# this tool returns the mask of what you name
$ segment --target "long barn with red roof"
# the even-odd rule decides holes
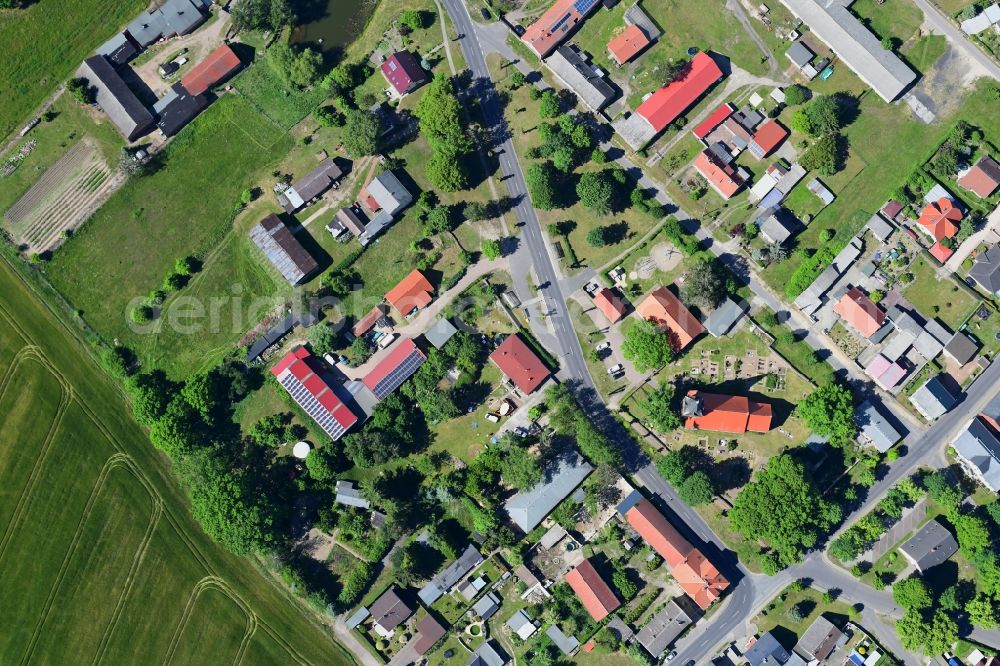
[[[225,80],[241,67],[241,62],[236,54],[226,43],[219,47],[182,77],[181,83],[191,95],[199,95]]]
[[[295,401],[323,430],[333,440],[337,440],[358,422],[358,418],[336,393],[332,384],[325,378],[323,369],[318,360],[304,347],[299,346],[292,350],[273,367],[271,372]]]

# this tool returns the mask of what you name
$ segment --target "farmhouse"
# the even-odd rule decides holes
[[[432,615],[428,614],[416,624],[415,630],[417,635],[413,647],[414,651],[419,655],[423,655],[430,651],[432,647],[446,635],[447,631]]]
[[[505,666],[509,660],[504,653],[497,648],[492,641],[487,641],[478,647],[472,654],[468,662],[467,666]]]
[[[730,331],[744,314],[744,307],[731,298],[727,296],[721,305],[711,312],[704,322],[704,326],[713,337],[721,337]]]
[[[754,135],[748,146],[751,153],[758,159],[762,159],[775,150],[785,139],[789,135],[789,131],[776,121],[771,118],[758,126]]]
[[[401,51],[392,54],[381,66],[381,72],[397,96],[405,95],[418,87],[427,81],[427,74],[421,66],[416,57],[409,51]]]
[[[919,228],[938,243],[945,238],[952,238],[958,231],[958,223],[963,219],[963,215],[950,198],[944,197],[928,203],[923,209],[918,220]]]
[[[924,573],[929,569],[944,562],[958,551],[958,545],[954,536],[936,520],[932,519],[925,524],[919,531],[899,548],[900,552],[915,566],[920,573]]]
[[[838,314],[856,331],[866,338],[870,338],[881,329],[885,322],[886,316],[885,312],[857,287],[853,285],[834,306],[834,311]]]
[[[566,574],[565,579],[595,622],[600,622],[610,613],[620,606],[620,602],[611,589],[598,573],[589,559],[585,560]]]
[[[342,171],[332,158],[327,158],[306,175],[278,194],[277,200],[287,213],[291,214],[312,202],[336,183],[344,175]]]
[[[407,317],[430,304],[433,299],[434,287],[419,269],[415,269],[386,294],[385,298],[403,317]]]
[[[740,190],[745,183],[745,178],[729,164],[725,163],[709,150],[700,152],[693,162],[694,168],[704,177],[715,192],[724,199],[728,200]]]
[[[200,0],[167,0],[159,8],[151,11],[144,11],[127,26],[127,31],[143,48],[163,37],[166,38],[188,34],[206,19],[201,10],[203,6]]]
[[[785,55],[797,69],[801,70],[807,66],[815,58],[815,53],[806,45],[801,40],[797,40],[786,50]]]
[[[250,230],[250,238],[285,279],[293,286],[301,283],[317,270],[318,266],[316,261],[294,236],[283,221],[274,214],[270,214]]]
[[[959,398],[954,395],[942,379],[942,375],[938,374],[930,379],[912,395],[909,399],[916,409],[928,420],[933,420],[943,415],[957,404]]]
[[[523,641],[530,637],[537,631],[537,627],[533,620],[522,610],[519,610],[507,620],[506,625],[511,629],[512,633],[516,635]]]
[[[658,659],[663,653],[694,621],[691,615],[687,612],[674,600],[670,600],[659,612],[652,616],[642,628],[635,634],[635,638],[649,654]]]
[[[121,65],[125,64],[139,53],[139,49],[131,39],[127,33],[118,33],[112,37],[96,49],[95,53],[106,57],[113,65]]]
[[[790,663],[794,658],[794,653],[790,654],[780,643],[770,631],[761,635],[745,653],[744,657],[750,666],[779,666]]]
[[[681,416],[685,419],[684,428],[691,429],[735,433],[756,432],[767,432],[771,429],[772,409],[770,403],[758,403],[744,396],[735,396],[707,393],[697,390],[690,390],[682,401]]]
[[[533,392],[547,380],[550,375],[550,371],[538,356],[524,341],[518,334],[510,334],[490,355],[490,359],[511,382],[524,394],[529,394]]]
[[[811,660],[822,662],[826,660],[838,646],[846,642],[845,634],[824,616],[820,615],[812,623],[801,636],[795,646],[796,651]]]
[[[979,346],[977,342],[967,334],[960,330],[954,334],[944,347],[944,353],[953,360],[961,367],[971,361],[976,355],[979,350]]]
[[[347,217],[338,219],[356,236],[362,245],[366,245],[392,223],[396,214],[413,202],[413,197],[392,171],[387,170],[378,174],[361,192],[356,205],[342,210]]]
[[[132,141],[142,135],[153,123],[152,115],[129,88],[106,58],[101,54],[86,59],[80,69],[80,76],[97,90],[96,101],[118,130],[127,140]]]
[[[505,509],[513,523],[526,534],[535,528],[547,516],[577,487],[581,484],[594,468],[574,451],[563,455],[556,461],[551,469],[547,469],[543,481],[527,491],[519,492],[505,502]]]
[[[369,610],[376,628],[384,636],[390,634],[416,611],[400,597],[397,588],[391,587],[372,604]]]
[[[601,111],[617,96],[617,92],[604,77],[605,73],[601,69],[589,62],[586,54],[573,44],[561,45],[545,62],[555,76],[595,113]]]
[[[544,14],[526,29],[521,39],[535,54],[544,59],[600,4],[599,0],[557,0]]]
[[[879,452],[884,453],[903,437],[888,421],[878,408],[870,400],[866,400],[857,408],[855,420],[860,430],[859,440],[875,447]]]
[[[358,417],[352,412],[337,394],[332,383],[328,381],[318,360],[304,347],[298,346],[290,352],[270,370],[281,385],[295,401],[323,430],[335,442],[358,421]]]
[[[736,108],[729,102],[725,102],[718,107],[703,121],[692,129],[692,133],[699,139],[704,141],[708,135],[730,117]]]
[[[416,372],[426,359],[426,355],[421,351],[411,339],[405,338],[398,342],[391,352],[374,367],[362,380],[364,384],[374,395],[378,400],[382,400],[396,389],[405,381]]]
[[[958,184],[964,188],[974,193],[981,198],[989,198],[1000,186],[1000,165],[989,154],[985,154],[971,167],[959,175]]]
[[[223,44],[216,49],[203,60],[192,68],[181,80],[181,84],[193,95],[198,95],[206,92],[215,86],[229,78],[234,73],[239,70],[242,64],[238,57],[228,44]]]
[[[345,480],[338,480],[335,485],[335,500],[337,503],[364,509],[369,509],[371,505],[369,501],[363,497],[359,489],[355,486],[353,482]]]
[[[663,285],[650,293],[635,309],[639,317],[652,323],[662,330],[666,330],[671,337],[671,341],[676,350],[681,350],[687,347],[691,342],[705,331],[704,326],[684,305],[677,296]]]
[[[769,243],[783,244],[793,235],[793,230],[785,220],[785,216],[780,214],[777,207],[771,207],[763,211],[757,222],[761,237]]]

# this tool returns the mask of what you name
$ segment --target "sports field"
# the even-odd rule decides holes
[[[0,566],[4,579],[0,618],[0,663],[179,663],[202,664],[279,663],[351,664],[351,660],[310,613],[282,589],[268,582],[252,563],[229,554],[203,534],[188,514],[184,497],[144,433],[131,419],[121,396],[90,357],[74,330],[49,310],[4,257],[0,257],[0,433]]]

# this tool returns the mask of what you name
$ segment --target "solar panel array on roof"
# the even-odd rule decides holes
[[[581,13],[585,13],[595,5],[599,0],[577,0],[574,4],[574,8]]]
[[[278,378],[279,382],[293,398],[300,407],[335,441],[342,436],[357,419],[332,393],[327,387],[327,394],[331,399],[325,399],[326,405],[298,379],[291,370],[287,370]],[[347,410],[347,427],[334,417],[334,412],[341,409]],[[313,375],[310,379],[317,376]]]
[[[379,400],[383,399],[391,393],[397,388],[416,371],[425,360],[424,354],[415,348],[406,358],[383,378],[376,383],[371,389]]]

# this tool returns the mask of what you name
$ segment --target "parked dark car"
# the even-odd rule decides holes
[[[491,17],[490,13],[487,8],[483,7],[480,10],[483,19],[487,21],[491,19]]]

